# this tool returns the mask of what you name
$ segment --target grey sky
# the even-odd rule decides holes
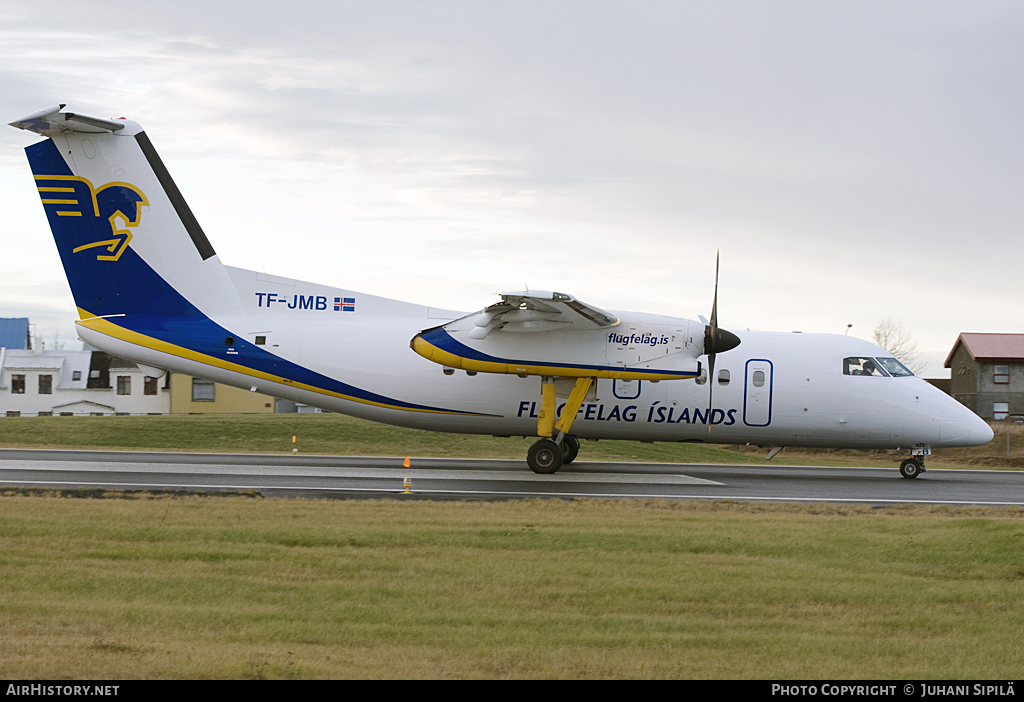
[[[485,3],[374,2],[352,3],[105,3],[102,13],[75,3],[47,4],[45,10],[0,1],[0,68],[7,122],[56,102],[97,117],[125,116],[142,122],[225,263],[467,311],[489,304],[495,292],[529,287],[563,290],[599,306],[695,317],[710,312],[716,249],[722,250],[719,320],[726,328],[844,332],[866,337],[886,315],[905,323],[937,369],[960,331],[1020,331],[1018,272],[1024,248],[1017,231],[1022,221],[1024,6],[1013,2]],[[30,315],[46,336],[71,337],[74,308],[21,150],[34,136],[9,128],[0,131],[0,184],[8,226],[0,269],[0,316]]]

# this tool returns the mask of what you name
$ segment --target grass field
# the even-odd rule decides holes
[[[1024,560],[1024,511],[1016,509],[778,505],[655,501],[542,501],[486,502],[312,501],[234,497],[139,497],[99,500],[24,495],[9,489],[0,501],[0,677],[19,678],[826,678],[1015,679],[1024,674]]]
[[[435,433],[389,426],[336,414],[280,414],[272,415],[174,415],[122,417],[0,417],[0,443],[1,447],[278,453],[290,453],[295,446],[303,453],[335,455],[358,455],[508,458],[523,460],[532,439]],[[583,441],[579,460],[763,464],[767,450],[754,447],[667,443],[647,444],[636,441]],[[1024,426],[996,424],[996,439],[986,446],[938,451],[928,459],[928,467],[1024,467]],[[801,450],[790,448],[772,460],[775,464],[856,465],[897,466],[901,458],[892,451],[849,451]],[[1011,454],[1006,453],[1006,431],[1010,431]]]
[[[360,501],[262,499],[255,495],[107,494],[108,499],[74,499],[93,493],[0,489],[0,676],[8,679],[237,678],[647,678],[1016,679],[1024,673],[1024,509],[964,507],[754,504],[657,500],[527,500],[496,502]],[[305,454],[523,457],[528,440],[442,435],[381,426],[337,415],[263,416],[4,418],[0,423],[0,446],[291,453],[293,434]],[[583,459],[763,463],[746,448],[602,441],[583,443]],[[780,456],[774,461],[896,466],[890,451]],[[932,457],[931,467],[999,463],[1000,435],[991,445]]]

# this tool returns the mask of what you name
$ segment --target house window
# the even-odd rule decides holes
[[[12,394],[25,394],[25,374],[12,374],[11,379],[11,390]]]
[[[38,375],[38,394],[52,394],[52,375]]]
[[[197,378],[192,378],[192,402],[213,402],[215,398],[214,395],[214,385],[213,381]]]
[[[81,370],[74,370],[72,376],[72,381],[80,381],[82,377],[82,373]]]
[[[997,402],[993,404],[993,418],[996,420],[1006,419],[1009,413],[1009,403],[1005,402]]]
[[[993,382],[997,384],[1009,384],[1009,365],[995,365],[994,368]]]
[[[131,395],[131,376],[117,376],[117,395]]]
[[[158,378],[155,378],[147,376],[144,381],[144,395],[158,395]]]

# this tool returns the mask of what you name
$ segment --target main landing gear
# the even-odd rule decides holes
[[[916,478],[922,473],[926,471],[922,457],[918,456],[913,458],[905,460],[901,463],[899,470],[902,477],[910,479]]]
[[[539,474],[552,474],[558,471],[561,466],[571,463],[577,457],[580,445],[577,438],[569,436],[564,436],[561,441],[557,443],[551,438],[542,438],[531,446],[528,452],[527,459],[528,464],[532,471]]]
[[[564,456],[561,446],[550,438],[542,438],[531,446],[527,455],[527,462],[532,471],[539,474],[553,474],[564,464]]]
[[[580,448],[579,440],[571,436],[564,436],[560,444],[563,454],[563,466],[573,462],[577,456]]]
[[[577,457],[580,446],[579,440],[567,434],[593,382],[593,378],[578,378],[559,419],[555,424],[556,400],[554,377],[544,377],[542,381],[542,399],[541,408],[538,418],[538,435],[542,438],[531,446],[527,455],[527,462],[532,471],[541,474],[554,474],[563,465],[571,463]]]

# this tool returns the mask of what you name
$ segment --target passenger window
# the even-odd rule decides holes
[[[701,385],[705,384],[707,380],[707,375],[705,369],[702,368],[699,375],[695,379],[696,384]]]
[[[729,385],[730,379],[730,372],[727,370],[721,370],[718,375],[718,381],[720,385],[725,386]]]
[[[765,373],[760,370],[755,370],[752,375],[752,384],[756,387],[763,387],[765,382]]]
[[[888,376],[874,359],[870,358],[854,357],[847,357],[843,363],[843,371],[844,375],[872,376],[881,377]]]

